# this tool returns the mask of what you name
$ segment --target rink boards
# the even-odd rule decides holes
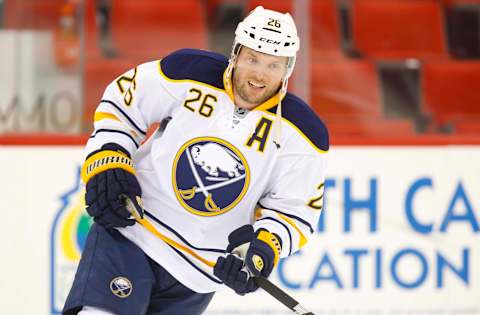
[[[325,182],[325,202],[323,215],[316,229],[316,236],[301,252],[281,262],[271,279],[317,314],[480,314],[480,170],[480,146],[358,146],[332,147],[329,157],[328,175]],[[2,241],[2,278],[0,282],[1,306],[11,314],[58,314],[73,277],[89,225],[89,220],[83,209],[78,173],[82,158],[81,146],[4,146],[0,151],[0,165],[3,180],[1,186],[3,218],[0,234]],[[263,292],[240,297],[227,290],[216,295],[207,314],[289,314],[288,310]]]

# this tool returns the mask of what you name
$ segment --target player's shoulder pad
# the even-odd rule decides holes
[[[217,88],[224,89],[223,78],[223,74],[228,64],[228,59],[223,55],[207,51],[192,49],[182,49],[172,53],[161,60],[160,63],[161,70],[166,77],[172,80],[191,80],[205,83]]]
[[[329,151],[329,137],[327,128],[320,118],[303,100],[291,93],[288,93],[282,101],[282,117],[293,125],[317,148],[322,151]],[[267,110],[275,115],[277,107],[277,105]]]

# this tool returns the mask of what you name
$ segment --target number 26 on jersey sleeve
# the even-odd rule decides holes
[[[319,191],[320,196],[310,199],[308,203],[308,206],[316,210],[321,210],[323,207],[324,188],[324,183],[321,183],[317,188]]]
[[[133,100],[133,94],[136,88],[136,83],[135,79],[137,74],[137,68],[133,68],[133,75],[128,75],[128,73],[132,71],[131,70],[126,73],[118,78],[116,81],[117,86],[121,94],[124,95],[124,102],[126,106],[130,106]]]

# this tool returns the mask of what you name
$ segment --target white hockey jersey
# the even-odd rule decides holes
[[[329,145],[326,127],[310,108],[298,98],[288,92],[282,102],[281,134],[279,140],[274,135],[275,124],[281,121],[275,119],[278,95],[249,112],[235,107],[225,72],[228,62],[224,56],[204,51],[186,49],[175,52],[161,60],[142,64],[119,77],[108,86],[95,113],[94,131],[85,148],[87,154],[110,142],[118,143],[129,151],[133,157],[138,179],[142,188],[145,217],[162,236],[155,235],[139,224],[118,230],[182,283],[196,292],[204,293],[220,290],[222,282],[213,275],[213,266],[219,255],[225,255],[229,233],[244,224],[253,224],[255,229],[264,228],[280,237],[282,245],[281,257],[289,256],[302,247],[315,230],[322,206],[326,155]],[[161,128],[143,145],[148,127],[161,121]],[[173,240],[167,244],[161,237]]]

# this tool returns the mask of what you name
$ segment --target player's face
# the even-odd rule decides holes
[[[233,76],[233,90],[236,105],[243,108],[252,109],[261,104],[273,96],[279,89],[281,81],[285,74],[287,69],[287,57],[274,56],[255,51],[247,47],[242,47],[237,59]]]

